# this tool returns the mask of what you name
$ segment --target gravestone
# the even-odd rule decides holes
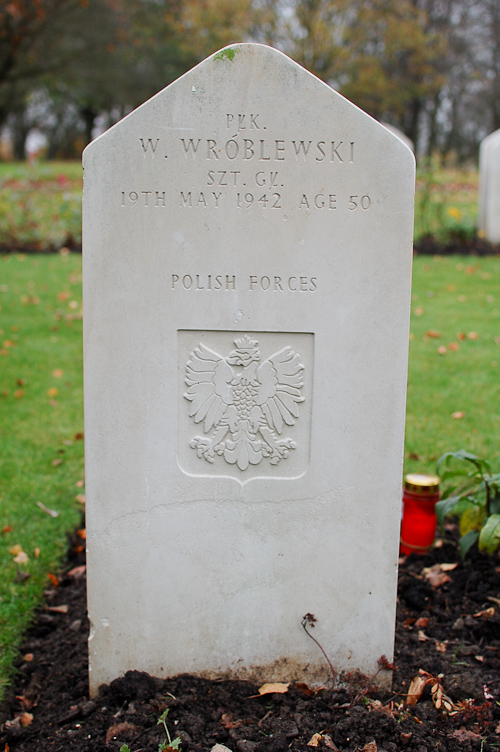
[[[84,256],[86,473],[91,692],[132,668],[162,677],[187,672],[204,676],[278,680],[325,681],[329,672],[320,650],[302,629],[301,619],[309,612],[317,619],[314,633],[338,671],[360,670],[373,675],[383,654],[390,660],[393,651],[409,321],[414,178],[414,156],[396,136],[279,51],[258,44],[240,44],[212,55],[90,144],[84,155]]]
[[[479,160],[479,228],[480,234],[492,243],[500,243],[500,129],[490,134],[480,143]]]

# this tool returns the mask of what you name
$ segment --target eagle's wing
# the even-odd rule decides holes
[[[234,375],[231,367],[222,356],[200,343],[192,353],[186,365],[186,373],[185,382],[188,388],[183,397],[191,402],[189,414],[197,424],[203,421],[205,434],[219,423],[227,408],[233,401],[230,383]]]
[[[269,425],[281,435],[284,425],[293,425],[299,414],[297,404],[305,400],[300,391],[303,384],[302,374],[304,367],[300,360],[300,356],[288,346],[266,359],[259,367],[256,373],[260,386],[256,401],[261,407],[264,415]]]

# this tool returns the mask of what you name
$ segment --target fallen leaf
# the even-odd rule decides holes
[[[301,691],[308,697],[312,696],[315,692],[305,683],[295,683],[294,688],[299,690],[300,691]]]
[[[430,638],[426,635],[425,634],[423,630],[419,630],[418,633],[418,641],[423,642],[428,641]]]
[[[460,348],[459,344],[455,342],[452,342],[448,344],[448,350],[453,351],[458,351]]]
[[[462,332],[461,332],[457,334],[457,338],[462,341],[466,339],[466,334]]]
[[[75,496],[75,498],[79,503],[84,504],[85,504],[86,500],[86,498],[85,494],[79,494]]]
[[[415,621],[414,625],[418,628],[425,628],[428,624],[431,618],[427,617],[420,617]]]
[[[40,502],[36,502],[38,507],[43,511],[48,514],[52,517],[55,518],[59,516],[59,512],[55,510],[53,510],[47,507],[41,502],[39,501]]]
[[[20,722],[22,727],[25,728],[29,726],[33,721],[34,717],[33,715],[27,712],[23,712],[19,717],[20,717]]]
[[[414,676],[411,682],[406,699],[406,705],[416,705],[422,696],[424,690],[429,682],[429,676],[427,675],[425,676]]]
[[[9,549],[9,553],[13,555],[17,555],[21,552],[23,551],[22,546],[19,544],[17,544],[15,545]]]
[[[221,722],[225,729],[228,730],[240,727],[244,722],[241,720],[234,721],[233,713],[228,712],[221,715]]]
[[[465,416],[465,412],[461,411],[457,411],[457,412],[452,413],[451,417],[454,419],[461,419]]]
[[[5,721],[4,728],[11,731],[15,731],[20,729],[21,728],[20,717],[18,716],[11,720],[10,719]]]
[[[57,396],[58,392],[58,389],[54,387],[51,387],[47,392],[47,393],[49,397],[53,397]]]
[[[362,752],[377,752],[377,746],[376,741],[372,740],[368,742],[364,745],[364,747],[359,751]]]
[[[60,584],[59,579],[57,576],[51,573],[47,573],[48,578],[51,580],[52,584],[56,587]]]
[[[12,532],[13,529],[12,526],[7,525],[2,528],[2,534],[6,534]]]
[[[476,619],[477,618],[481,617],[486,619],[495,615],[495,611],[494,607],[489,607],[491,608],[485,609],[483,610],[478,612],[473,615]]]
[[[17,399],[19,399],[25,396],[25,391],[21,389],[19,389],[14,391],[14,397]]]
[[[445,572],[452,571],[457,568],[458,564],[457,562],[453,563],[442,563],[439,565],[442,571]]]
[[[426,331],[424,336],[427,338],[440,338],[441,336],[440,332],[439,332],[435,330],[429,330],[427,331]]]
[[[70,297],[71,293],[67,291],[60,291],[57,296],[58,300],[63,302],[63,301],[67,300]]]
[[[339,752],[338,748],[337,748],[332,739],[328,734],[324,734],[326,735],[323,735],[322,740],[326,747],[330,749],[334,750],[334,752]]]
[[[414,312],[416,316],[421,316],[424,314],[424,310],[421,306],[415,308]]]
[[[311,738],[307,744],[307,746],[314,747],[318,747],[319,743],[322,738],[322,735],[318,733],[315,733]]]
[[[435,646],[436,644],[436,650],[441,653],[446,653],[447,646],[447,642],[440,642],[436,641]]]
[[[64,372],[62,369],[55,369],[54,371],[53,369],[52,375],[56,378],[60,378],[63,376]]]
[[[85,480],[81,479],[77,481],[75,485],[77,486],[75,487],[82,488],[84,485],[84,481]]]
[[[433,589],[437,589],[447,582],[451,581],[451,579],[442,569],[440,564],[436,564],[429,568],[424,568],[423,573],[425,577],[430,583]]]
[[[481,735],[468,730],[464,728],[455,730],[451,735],[451,738],[458,739],[456,740],[462,741],[476,739],[482,739]]]
[[[484,656],[480,655],[476,655],[475,658],[478,662],[484,662]]]
[[[75,434],[74,439],[76,441],[85,439],[84,438],[84,434],[83,432],[79,432]]]
[[[441,346],[437,348],[437,352],[442,355],[446,354],[447,350],[448,349],[444,346]]]
[[[68,605],[61,605],[59,606],[51,606],[53,607],[46,606],[45,609],[46,611],[58,613],[63,614],[67,614],[69,609]]]
[[[82,565],[75,567],[67,572],[68,576],[74,577],[77,579],[84,575],[86,571],[86,565]]]
[[[34,550],[34,556],[37,560],[40,556],[40,549],[37,545]]]
[[[479,336],[476,332],[472,331],[468,333],[467,337],[471,340],[475,340],[479,338]]]
[[[27,554],[23,551],[21,551],[15,556],[14,561],[18,564],[25,564],[29,562],[29,558]]]
[[[408,459],[419,461],[423,460],[423,456],[417,454],[413,452],[409,452],[407,456]]]
[[[258,689],[259,695],[262,695],[274,693],[286,693],[291,683],[267,683],[263,685]]]
[[[494,695],[492,695],[487,685],[483,685],[483,692],[485,699],[490,700],[496,699],[494,697]]]
[[[86,540],[86,530],[84,527],[83,529],[79,529],[77,532],[77,534],[82,540]],[[285,691],[287,690],[282,690]],[[288,688],[288,685],[287,686]]]
[[[123,722],[118,724],[111,726],[106,733],[106,746],[109,746],[113,740],[119,739],[121,741],[133,741],[140,731],[140,728],[128,722]]]
[[[26,662],[32,662],[34,658],[34,655],[31,653],[27,653],[23,656],[23,660]]]
[[[52,460],[51,465],[55,467],[60,465],[64,462],[63,461],[61,458],[57,458],[57,459]]]

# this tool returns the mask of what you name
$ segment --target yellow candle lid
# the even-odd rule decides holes
[[[405,476],[404,483],[405,488],[413,493],[428,494],[436,493],[439,489],[440,478],[436,475],[418,474],[409,474]]]

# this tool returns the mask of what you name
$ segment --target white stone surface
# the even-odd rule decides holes
[[[163,677],[181,672],[272,680],[323,680],[327,674],[324,658],[300,626],[307,611],[317,618],[315,634],[337,669],[375,673],[380,655],[392,656],[394,630],[409,321],[414,178],[414,156],[396,136],[281,53],[261,45],[241,44],[213,55],[90,144],[84,155],[84,289],[86,462],[91,690],[133,668]]]
[[[404,133],[400,129],[393,125],[385,122],[381,122],[384,126],[406,144],[410,150],[414,153],[415,151],[415,147],[413,141]]]
[[[490,134],[480,143],[479,160],[479,169],[480,173],[479,184],[479,228],[481,235],[491,242],[500,244],[500,129]]]

